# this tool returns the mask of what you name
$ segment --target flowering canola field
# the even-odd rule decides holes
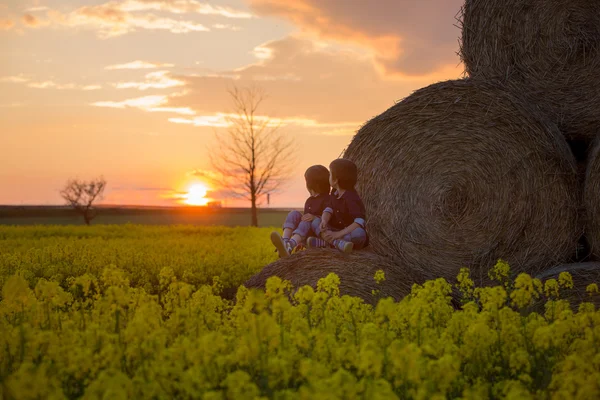
[[[456,287],[441,279],[414,286],[411,294],[399,302],[381,298],[375,308],[356,298],[338,295],[339,278],[332,274],[321,280],[315,290],[306,286],[294,292],[288,283],[272,277],[265,292],[238,289],[235,303],[218,296],[222,288],[239,284],[276,258],[267,237],[270,229],[194,227],[125,226],[83,227],[0,227],[0,399],[131,399],[439,399],[450,398],[475,399],[497,398],[520,399],[600,399],[600,314],[590,302],[573,308],[559,294],[572,286],[572,278],[564,272],[558,279],[541,282],[526,275],[512,276],[508,265],[500,261],[489,273],[499,284],[490,288],[474,288],[466,269],[460,273]],[[450,296],[453,289],[461,294],[462,310],[452,308]],[[588,286],[590,296],[597,295],[598,285]],[[373,279],[386,279],[380,272]]]

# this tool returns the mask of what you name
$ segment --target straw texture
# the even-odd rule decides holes
[[[470,267],[477,284],[488,284],[487,271],[500,257],[511,264],[511,270],[536,274],[544,269],[569,260],[581,235],[577,214],[577,181],[575,161],[564,138],[555,125],[540,117],[521,99],[513,95],[515,88],[499,82],[474,79],[463,79],[438,83],[419,90],[368,122],[358,131],[343,156],[356,162],[359,172],[358,190],[367,208],[367,227],[372,248],[376,253],[393,257],[398,265],[409,266],[427,279],[442,277],[454,280],[461,267]]]
[[[586,292],[586,288],[593,283],[600,285],[600,262],[584,262],[582,263],[576,263],[560,265],[544,272],[535,277],[541,280],[545,281],[549,279],[558,279],[561,272],[566,272],[570,273],[573,279],[573,289],[561,289],[561,298],[566,299],[575,307],[582,302],[591,302],[600,307],[600,294],[591,295]]]
[[[600,80],[598,76],[600,69],[600,2],[591,0],[466,0],[459,20],[462,28],[461,47],[459,53],[468,74],[473,77],[504,78],[516,83],[523,94],[557,124],[563,133],[570,139],[595,137],[600,129],[598,114],[600,107]]]
[[[600,258],[600,137],[594,142],[588,158],[585,177],[583,201],[586,213],[585,228],[585,234],[590,250],[592,257],[598,261]]]
[[[371,290],[380,290],[379,297],[392,297],[398,301],[411,292],[411,288],[414,283],[420,283],[424,281],[417,272],[402,268],[389,259],[364,250],[345,255],[336,250],[330,249],[309,249],[281,259],[268,265],[261,271],[244,283],[244,287],[265,289],[266,279],[272,276],[277,276],[282,279],[291,281],[292,285],[296,288],[306,285],[316,288],[318,280],[325,277],[330,273],[336,273],[340,279],[340,295],[350,295],[359,297],[372,305],[376,299]],[[382,269],[385,274],[385,280],[378,285],[374,279],[376,271]]]

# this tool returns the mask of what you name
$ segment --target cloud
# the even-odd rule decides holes
[[[139,30],[164,30],[173,33],[181,33],[209,31],[209,28],[201,24],[192,21],[176,20],[170,18],[160,17],[153,14],[134,14],[124,11],[119,8],[117,3],[106,3],[98,6],[85,6],[65,15],[55,11],[49,12],[51,19],[56,23],[63,26],[74,27],[81,27],[93,29],[98,31],[98,36],[105,39],[119,36]]]
[[[145,75],[146,81],[144,82],[120,82],[114,85],[118,89],[128,89],[133,88],[141,90],[154,89],[163,89],[185,85],[185,82],[167,76],[169,72],[167,71],[155,71],[157,72],[152,72]]]
[[[223,17],[237,19],[241,18],[245,19],[253,17],[251,13],[236,10],[228,7],[214,6],[210,4],[200,2],[193,0],[126,0],[120,6],[121,9],[127,11],[145,11],[150,10],[168,12],[177,14],[194,13],[205,15],[215,15]]]
[[[215,29],[223,30],[240,31],[241,29],[240,27],[228,24],[215,24],[211,27]]]
[[[22,23],[28,27],[31,28],[38,28],[49,24],[49,21],[43,21],[37,17],[31,14],[25,14],[21,19]]]
[[[203,76],[181,75],[173,77],[186,82],[186,94],[168,99],[169,107],[188,107],[196,112],[196,118],[172,119],[171,122],[200,126],[221,126],[231,104],[227,89],[234,85],[245,86],[260,84],[269,96],[261,108],[260,112],[273,118],[279,118],[291,127],[301,127],[307,131],[322,134],[351,134],[363,122],[393,105],[395,101],[407,96],[414,90],[441,80],[458,78],[463,71],[453,63],[447,64],[434,72],[417,76],[388,77],[379,73],[370,54],[328,46],[300,37],[289,37],[262,44],[258,53],[269,54],[256,63],[233,71],[223,71],[219,74],[207,74]]]
[[[165,68],[169,68],[174,66],[173,64],[163,63],[157,63],[138,60],[127,63],[107,66],[104,68],[107,70],[137,69],[146,69]]]
[[[169,121],[174,123],[181,124],[186,124],[195,126],[218,127],[220,128],[229,127],[230,125],[229,121],[221,114],[209,116],[201,116],[195,117],[191,119],[185,118],[169,118]]]
[[[32,79],[23,75],[24,74],[20,74],[16,76],[8,76],[0,78],[0,82],[13,83],[17,84],[22,83],[29,87],[39,89],[49,89],[68,90],[66,89],[89,91],[94,90],[98,90],[102,88],[100,85],[84,85],[72,83],[62,84],[50,80],[40,81],[32,81]]]
[[[262,115],[258,115],[253,118],[258,122],[269,120],[268,126],[274,127],[278,126],[282,128],[290,126],[295,126],[305,128],[316,128],[324,131],[322,134],[345,135],[354,133],[360,126],[362,122],[321,123],[315,120],[311,119],[289,117],[285,118],[273,118]],[[232,119],[242,118],[242,116],[234,114],[217,113],[214,115],[197,116],[192,118],[170,118],[169,121],[174,123],[221,128],[233,126]]]
[[[168,97],[165,95],[153,95],[151,96],[147,96],[125,100],[117,102],[113,101],[100,101],[90,104],[93,106],[123,109],[128,108],[135,108],[149,112],[166,112],[187,115],[195,115],[194,111],[187,107],[164,107],[168,102]]]
[[[73,89],[87,91],[98,90],[102,88],[100,85],[80,85],[72,83],[65,84],[61,84],[51,81],[43,81],[39,82],[31,82],[26,85],[29,87],[39,89],[47,89],[49,88],[61,90]]]
[[[118,108],[133,108],[150,112],[165,112],[179,115],[168,116],[168,120],[173,123],[201,127],[226,128],[236,116],[230,112],[231,100],[227,90],[234,84],[243,87],[259,84],[268,95],[258,112],[257,120],[271,119],[271,125],[278,125],[295,134],[312,134],[346,136],[354,134],[367,119],[379,114],[413,91],[438,81],[458,78],[462,71],[453,64],[449,64],[435,72],[413,77],[402,76],[392,78],[379,73],[371,56],[367,53],[314,42],[302,37],[288,37],[259,45],[258,54],[267,53],[269,57],[261,57],[256,63],[230,71],[212,72],[200,69],[191,74],[168,75],[168,79],[173,79],[185,83],[185,92],[168,95],[147,96],[120,101],[105,101],[93,103],[94,106]],[[157,79],[161,76],[166,78],[165,71],[159,71],[161,75],[154,75]]]
[[[13,29],[15,25],[15,22],[10,19],[0,19],[0,30],[4,30],[7,31]]]
[[[51,10],[47,12],[47,20],[42,20],[30,14],[23,17],[23,21],[26,26],[31,27],[54,24],[55,26],[78,27],[96,30],[99,37],[105,39],[119,36],[141,30],[162,30],[177,34],[193,32],[203,32],[211,30],[206,26],[193,20],[175,19],[154,13],[168,13],[180,15],[184,14],[188,15],[192,14],[209,15],[230,19],[251,18],[252,14],[226,7],[216,6],[199,2],[194,0],[129,0],[121,1],[113,0],[101,4],[84,6],[67,13]],[[225,24],[215,24],[215,29],[227,29],[238,30],[238,27]]]
[[[45,11],[49,10],[49,8],[45,6],[36,6],[34,7],[30,7],[24,10],[26,12],[38,12]]]
[[[451,62],[459,63],[457,56],[459,29],[454,26],[456,16],[465,0],[379,0],[376,5],[368,1],[324,0],[248,0],[253,10],[259,15],[275,16],[286,19],[308,32],[315,33],[325,39],[361,45],[373,51],[379,68],[385,73],[415,76],[432,72]]]
[[[21,74],[17,76],[12,76],[0,77],[0,82],[19,83],[29,82],[27,81],[31,80]]]

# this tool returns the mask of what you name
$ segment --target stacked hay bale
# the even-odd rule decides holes
[[[575,250],[579,232],[577,221],[577,187],[575,161],[565,140],[556,126],[538,115],[526,102],[512,94],[515,88],[506,83],[474,79],[465,79],[439,83],[419,90],[364,125],[357,133],[343,156],[356,162],[360,173],[358,187],[368,212],[368,229],[374,251],[393,257],[398,264],[407,266],[429,279],[443,277],[454,280],[461,267],[470,267],[477,283],[487,284],[487,271],[501,257],[516,271],[535,274],[544,269],[569,260]]]
[[[584,188],[583,202],[586,213],[586,217],[585,236],[590,247],[591,257],[596,260],[600,260],[600,135],[592,145],[590,153],[588,157]]]
[[[462,13],[462,35],[460,55],[469,76],[487,78],[501,78],[517,85],[521,94],[550,120],[557,125],[566,138],[578,162],[578,171],[581,194],[589,164],[591,145],[600,130],[600,2],[585,0],[559,1],[551,0],[466,0]],[[587,241],[591,243],[599,242],[598,220],[594,221],[594,212],[586,223]],[[590,216],[590,205],[597,203],[598,197],[591,203],[589,190],[585,202],[580,204],[580,214],[583,219]],[[594,186],[589,181],[585,185]]]
[[[417,91],[364,125],[353,139],[343,156],[356,162],[360,171],[358,189],[365,202],[372,249],[387,268],[386,276],[397,286],[395,298],[407,289],[401,282],[440,277],[454,279],[460,268],[469,266],[477,284],[488,284],[487,271],[500,257],[509,262],[513,271],[542,274],[558,264],[579,259],[577,242],[582,236],[582,215],[587,215],[587,238],[600,256],[600,210],[596,212],[600,190],[600,143],[590,156],[589,149],[600,127],[600,2],[585,0],[466,0],[462,16],[462,35],[460,55],[469,76],[465,79],[438,83]],[[344,270],[344,258],[336,259],[328,252],[326,261],[310,251],[270,265],[246,284],[256,287],[273,274],[314,286],[319,275],[326,271],[338,271],[352,282],[349,292],[362,293],[357,287],[363,284],[362,273],[373,260],[366,258],[364,268]],[[587,214],[581,208],[585,175]],[[309,272],[319,265],[318,273]]]
[[[460,56],[470,77],[503,78],[518,85],[520,93],[527,97],[530,102],[544,112],[549,119],[554,122],[570,141],[580,141],[588,145],[597,134],[599,128],[600,90],[600,80],[597,75],[600,70],[600,2],[585,0],[558,1],[551,0],[466,0],[462,13],[462,35]],[[585,153],[578,153],[579,158],[585,158]],[[577,150],[586,149],[585,145]]]

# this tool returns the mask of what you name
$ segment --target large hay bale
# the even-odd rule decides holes
[[[462,32],[460,55],[469,76],[504,77],[518,83],[520,90],[550,116],[568,138],[593,138],[599,131],[598,111],[600,107],[600,80],[597,75],[600,70],[600,2],[587,0],[556,1],[552,0],[466,0],[461,16]]]
[[[372,290],[380,290],[379,297],[391,297],[398,300],[409,294],[414,283],[423,283],[424,281],[418,272],[404,268],[394,263],[389,259],[364,250],[345,255],[336,250],[330,249],[307,249],[289,257],[283,258],[268,265],[261,271],[244,283],[244,287],[264,289],[267,278],[274,276],[290,281],[295,289],[307,285],[316,288],[318,280],[325,277],[330,273],[336,273],[340,279],[340,295],[348,295],[360,297],[368,303],[374,304],[376,297],[372,295]],[[377,285],[374,277],[377,270],[384,270],[385,280]]]
[[[421,89],[365,124],[356,134],[343,156],[356,162],[359,172],[358,190],[365,202],[370,243],[376,252],[394,257],[397,263],[418,269],[427,279],[442,277],[453,280],[461,267],[470,267],[477,284],[487,284],[487,270],[500,258],[510,263],[511,269],[535,274],[543,269],[568,260],[575,251],[578,238],[581,234],[577,219],[577,187],[575,162],[565,140],[555,125],[535,115],[525,102],[511,94],[502,83],[470,79],[438,83]]]
[[[586,214],[585,223],[585,236],[593,258],[600,259],[600,136],[594,143],[589,155],[586,170],[584,188],[583,202]]]

